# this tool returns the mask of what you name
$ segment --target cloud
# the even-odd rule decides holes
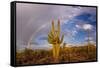
[[[71,31],[71,33],[72,37],[76,35],[78,32],[77,30],[75,30]]]
[[[76,24],[76,26],[75,24],[76,28],[82,29],[82,25]]]
[[[20,51],[26,48],[28,46],[24,44],[26,43],[25,42],[21,40],[17,40],[17,45],[16,43],[17,48],[16,46],[17,51]]]
[[[31,45],[33,50],[38,49],[45,49],[46,50],[52,48],[52,45],[50,44],[41,44],[41,46],[39,45],[35,45],[33,44]]]
[[[90,24],[84,24],[83,27],[84,30],[92,30],[93,26]]]
[[[86,42],[88,40],[93,40],[93,37],[85,37]]]
[[[66,37],[70,37],[70,38],[75,36],[78,32],[77,30],[65,30],[67,31],[63,31],[63,32]]]
[[[89,42],[96,45],[96,42],[92,40]]]
[[[77,24],[75,26],[80,29],[89,30],[95,29],[94,28],[96,24],[96,12],[93,13],[89,12],[91,13],[87,12],[83,12],[85,13],[82,13],[78,15],[75,17],[74,17],[73,21]],[[95,9],[95,11],[96,11],[96,10]]]
[[[50,28],[51,21],[52,19],[57,20],[59,18],[61,21],[61,26],[62,24],[66,24],[70,25],[68,24],[69,22],[69,20],[73,20],[73,18],[80,14],[85,12],[89,13],[93,13],[92,14],[94,13],[92,12],[97,13],[95,12],[96,8],[88,7],[83,7],[75,6],[77,7],[69,6],[63,6],[53,5],[49,5],[33,4],[25,4],[17,3],[16,8],[17,6],[16,11],[17,15],[16,16],[16,22],[17,20],[16,24],[17,32],[16,31],[17,35],[16,33],[17,37],[16,35],[17,42],[19,39],[20,41],[16,43],[18,43],[17,47],[18,45],[18,50],[21,46],[21,48],[26,45],[27,45],[28,42],[31,37],[32,37],[32,42],[34,38],[35,39],[40,35],[48,34],[48,32]],[[73,27],[69,26],[70,28],[67,30],[70,30],[64,33],[69,36],[66,37],[70,36],[69,37],[75,36],[77,34],[77,30],[72,29],[72,30],[70,29]],[[25,43],[23,44],[19,44],[19,42],[22,41]],[[90,29],[90,27],[83,27],[86,29]],[[38,42],[33,42],[36,44],[38,44]],[[38,45],[34,45],[34,47],[36,46]],[[92,20],[92,18],[89,19]],[[42,41],[39,42],[42,43]],[[67,27],[66,25],[65,28]],[[41,38],[44,39],[46,38]],[[78,25],[77,27],[79,27]],[[64,32],[64,29],[63,30]],[[33,35],[35,36],[32,36]]]
[[[47,37],[40,37],[39,40],[47,40]]]
[[[68,6],[63,6],[53,5],[49,5],[33,4],[25,4],[17,3],[16,10],[17,16],[16,14],[17,18],[16,16],[17,23],[16,21],[17,25],[17,39],[19,39],[27,43],[29,39],[31,36],[32,35],[37,31],[37,29],[42,27],[42,25],[49,23],[51,23],[51,19],[57,20],[57,18],[60,18],[62,22],[63,22],[67,21],[71,19],[75,16],[76,16],[82,12],[85,11],[83,12],[87,12],[88,9],[88,11],[93,8],[88,8],[87,10],[87,7],[85,8],[77,6],[78,7]]]
[[[94,27],[90,24],[76,24],[76,26],[75,24],[76,28],[86,30],[92,30],[93,28]]]

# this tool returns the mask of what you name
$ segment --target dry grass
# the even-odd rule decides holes
[[[56,63],[69,62],[73,62],[88,61],[95,61],[96,59],[96,46],[92,45],[90,46],[89,47],[89,52],[88,51],[87,47],[88,48],[87,46],[72,47],[69,47],[61,48],[60,52],[60,56],[58,61],[60,61]],[[38,64],[42,64],[55,63],[52,55],[52,50],[31,50],[25,49],[24,51],[19,53],[19,52],[16,53],[17,65],[23,65]]]

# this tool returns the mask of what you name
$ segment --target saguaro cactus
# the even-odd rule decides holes
[[[52,27],[48,35],[48,41],[51,45],[52,43],[53,49],[53,54],[54,60],[55,62],[59,61],[59,55],[60,49],[60,45],[63,41],[64,36],[63,34],[60,40],[60,20],[58,20],[57,30],[55,30],[54,23],[53,19],[52,21]]]
[[[90,44],[91,46],[90,40],[91,42],[90,36],[90,32],[91,31],[87,30],[88,36],[88,41],[87,39],[88,44],[87,48],[87,52],[89,55],[90,49]]]

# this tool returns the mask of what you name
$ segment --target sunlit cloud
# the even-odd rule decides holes
[[[92,30],[93,28],[94,27],[90,24],[80,24],[82,25],[76,24],[76,27],[80,29],[87,30]]]
[[[93,40],[93,37],[85,37],[86,42],[88,40]]]
[[[83,27],[84,30],[92,30],[93,26],[90,24],[84,24]]]

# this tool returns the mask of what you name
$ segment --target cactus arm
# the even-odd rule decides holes
[[[54,36],[55,29],[54,26],[54,21],[52,19],[52,24],[51,31]]]
[[[61,38],[60,45],[62,43],[64,38],[64,33]]]
[[[51,38],[50,34],[48,34],[48,41],[51,45],[53,43],[52,36]]]
[[[47,37],[52,39],[53,37],[53,35],[51,31],[48,35],[49,36]]]
[[[60,36],[60,20],[58,20],[58,36]]]
[[[49,34],[48,36],[48,41],[51,45],[52,44],[54,43],[52,38],[50,38]]]

